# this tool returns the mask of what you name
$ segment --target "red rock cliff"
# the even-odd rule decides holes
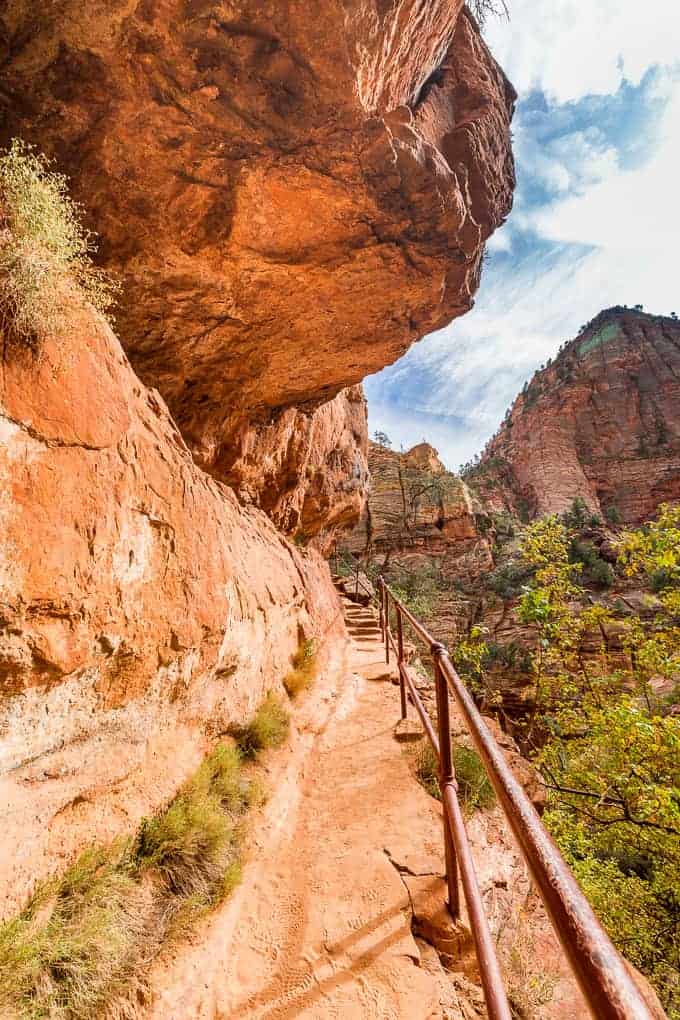
[[[680,499],[680,324],[676,320],[623,308],[612,308],[601,313],[572,341],[565,346],[553,363],[538,373],[516,400],[509,415],[486,450],[473,474],[478,491],[493,505],[521,506],[532,513],[561,512],[579,495],[597,512],[611,513],[614,507],[623,523],[637,524],[652,516],[661,502]]]
[[[513,180],[508,129],[514,94],[458,2],[406,0],[307,4],[189,0],[57,1],[46,6],[19,0],[0,9],[1,141],[18,134],[57,159],[102,238],[101,260],[123,277],[119,324],[131,366],[112,332],[85,312],[64,338],[46,341],[39,358],[0,339],[0,724],[5,824],[0,852],[0,898],[6,908],[22,899],[33,879],[65,864],[80,845],[129,829],[171,795],[215,735],[232,719],[245,717],[267,687],[277,685],[302,637],[341,634],[338,602],[320,556],[293,547],[274,525],[322,545],[330,529],[359,516],[367,478],[365,407],[357,381],[400,355],[413,340],[471,307],[485,240],[509,210]]]
[[[475,507],[468,488],[460,478],[445,469],[435,448],[424,442],[401,454],[372,442],[369,446],[369,463],[371,479],[367,504],[358,526],[342,540],[342,547],[367,560],[375,559],[384,564],[395,561],[415,571],[436,564],[446,577],[471,570],[488,569],[492,564],[490,545],[478,528]]]
[[[81,839],[112,837],[169,796],[200,755],[208,735],[223,732],[230,721],[245,718],[269,688],[278,686],[302,637],[315,637],[322,648],[327,637],[345,632],[326,566],[314,551],[303,555],[281,536],[262,511],[241,507],[230,490],[197,468],[159,394],[140,385],[112,332],[85,312],[62,341],[44,344],[40,357],[3,343],[0,382],[0,797],[5,811],[0,856],[0,909],[23,898],[33,879],[69,859]]]
[[[280,524],[296,519],[306,492],[290,497],[288,408],[299,407],[304,414],[403,354],[413,341],[469,309],[478,283],[484,242],[509,211],[514,180],[508,133],[515,93],[490,55],[460,0],[346,0],[342,3],[271,4],[256,0],[140,0],[87,4],[65,0],[45,6],[21,0],[3,8],[0,30],[4,51],[1,138],[19,134],[56,157],[60,168],[70,173],[93,226],[102,237],[101,258],[125,280],[118,323],[125,348],[144,383],[158,387],[198,463],[278,513]],[[261,444],[271,469],[257,477],[250,465]]]

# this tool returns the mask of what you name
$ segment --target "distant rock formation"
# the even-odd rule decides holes
[[[290,443],[290,408],[300,409],[302,431],[316,432],[310,412],[403,354],[413,341],[469,309],[478,286],[484,243],[510,210],[514,179],[509,127],[515,95],[460,0],[351,0],[341,3],[276,4],[245,0],[227,5],[201,0],[85,5],[79,0],[57,0],[48,6],[17,0],[0,14],[3,71],[0,142],[18,134],[57,159],[102,239],[101,258],[125,283],[117,324],[126,351],[144,383],[158,388],[199,464],[272,512],[280,525],[308,533],[321,527],[318,473],[324,458],[308,459],[305,441]],[[358,503],[341,496],[345,518]],[[268,464],[259,475],[252,465],[257,458]],[[338,407],[321,415],[337,422]]]
[[[564,511],[575,497],[581,497],[593,511],[626,524],[637,524],[653,516],[660,503],[680,499],[680,321],[618,306],[602,312],[565,346],[553,362],[537,373],[517,399],[507,417],[468,478],[480,495],[493,509],[507,508],[524,516]]]
[[[467,567],[477,570],[492,565],[490,546],[478,525],[477,510],[466,485],[459,477],[447,471],[432,446],[424,442],[402,454],[370,441],[369,446],[369,465],[371,476],[368,502],[359,524],[341,544],[355,555],[387,564],[394,558],[415,568],[419,562],[436,562],[443,575],[460,572]]]

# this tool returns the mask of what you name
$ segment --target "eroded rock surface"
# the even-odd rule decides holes
[[[467,572],[475,574],[492,566],[491,545],[479,527],[480,505],[476,505],[465,483],[457,476],[447,471],[432,446],[423,442],[402,454],[370,441],[369,446],[369,464],[371,480],[367,504],[357,527],[342,540],[342,545],[356,555],[382,561],[386,567],[397,562],[414,571],[421,571],[435,565],[445,576]]]
[[[536,374],[526,390],[517,397],[510,414],[486,450],[474,474],[477,490],[491,505],[536,514],[564,511],[578,495],[596,512],[613,513],[625,524],[638,524],[654,515],[660,503],[680,499],[680,324],[676,320],[623,308],[602,311],[573,341],[566,345],[552,364]]]
[[[291,406],[305,413],[403,354],[412,342],[470,308],[478,283],[484,242],[509,211],[514,180],[508,130],[515,95],[459,0],[357,0],[272,4],[257,0],[119,0],[115,3],[60,0],[45,7],[19,0],[3,8],[0,30],[5,52],[1,138],[19,134],[58,159],[102,240],[101,259],[124,278],[119,325],[125,348],[143,381],[159,389],[199,463],[273,509],[275,517],[313,523],[324,488],[291,498],[286,455]],[[249,467],[253,455],[281,464],[281,483],[269,469],[258,478]],[[271,452],[271,423],[283,439],[279,452]]]
[[[222,733],[230,721],[246,717],[268,688],[278,685],[303,637],[342,638],[339,605],[325,565],[313,550],[304,555],[281,536],[263,512],[241,507],[231,490],[197,468],[158,393],[141,386],[112,332],[85,311],[66,337],[44,344],[40,357],[4,342],[0,376],[0,744],[3,825],[0,850],[0,899],[3,909],[19,904],[33,880],[68,863],[79,844],[116,835],[168,798],[205,749],[207,737]]]
[[[366,402],[360,385],[341,392],[332,400],[309,412],[290,407],[274,423],[256,428],[247,426],[241,434],[241,448],[227,479],[233,483],[241,501],[260,505],[281,529],[306,543],[311,539],[323,549],[328,548],[336,531],[357,522],[364,508],[368,483]]]

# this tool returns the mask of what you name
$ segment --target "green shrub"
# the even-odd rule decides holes
[[[415,773],[418,780],[425,790],[437,800],[441,800],[441,792],[439,782],[439,764],[437,756],[430,743],[426,738],[418,747],[415,758]]]
[[[243,757],[247,759],[254,759],[263,749],[280,746],[288,736],[290,724],[290,718],[287,712],[273,692],[270,692],[260,706],[250,722],[244,726],[233,728],[232,733]]]
[[[227,895],[239,881],[242,815],[259,796],[258,780],[245,776],[237,748],[222,744],[210,754],[167,807],[142,823],[135,840],[120,841],[108,847],[87,849],[64,875],[41,885],[19,917],[0,925],[0,1015],[19,1020],[89,1020],[93,1017],[121,1020],[136,1014],[132,1003],[145,993],[148,968],[163,944],[184,934],[192,918]]]
[[[584,580],[601,587],[610,587],[616,578],[612,566],[601,558],[598,551],[592,543],[574,538],[571,543],[569,551],[570,562],[582,564],[585,569],[585,575]]]
[[[459,789],[459,795],[466,811],[470,813],[476,809],[485,809],[494,805],[496,799],[494,791],[488,779],[485,769],[477,752],[467,746],[462,745],[454,745],[452,754],[455,773]]]
[[[615,579],[615,574],[611,565],[599,557],[589,570],[590,577],[597,586],[604,587],[611,587]]]
[[[481,760],[475,751],[462,744],[454,744],[452,748],[452,757],[454,770],[459,792],[459,799],[466,813],[471,814],[474,810],[489,808],[495,803],[496,798]],[[437,756],[428,740],[423,740],[416,753],[415,770],[418,780],[427,792],[436,799],[441,800],[441,792],[439,782],[439,765]]]
[[[488,576],[488,584],[491,589],[504,599],[516,598],[521,593],[523,588],[533,575],[533,570],[522,563],[512,561],[498,567]]]
[[[621,515],[619,510],[615,505],[611,505],[605,509],[605,517],[608,522],[613,525],[619,525],[621,522]]]
[[[0,155],[0,324],[14,336],[30,344],[63,327],[68,312],[75,305],[89,303],[105,315],[113,304],[117,286],[108,275],[93,264],[91,254],[95,249],[94,236],[80,224],[81,209],[68,195],[67,178],[51,169],[51,163],[27,144],[15,138],[9,149]]]
[[[303,691],[309,688],[315,679],[317,666],[316,655],[316,642],[312,639],[307,639],[302,642],[294,656],[292,662],[293,669],[284,677],[283,684],[286,691],[290,698],[294,699]]]

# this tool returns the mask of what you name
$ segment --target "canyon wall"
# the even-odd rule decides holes
[[[315,638],[323,658],[329,639],[341,640],[344,628],[325,562],[312,550],[303,555],[280,534],[262,511],[241,507],[231,490],[197,468],[160,395],[140,384],[113,334],[102,320],[86,310],[71,321],[68,334],[44,343],[39,355],[3,340],[0,379],[0,758],[4,826],[0,856],[0,908],[15,908],[36,878],[67,863],[81,842],[114,836],[171,795],[213,737],[250,713],[268,688],[279,686],[302,639]]]
[[[360,521],[354,530],[341,540],[341,545],[355,556],[394,567],[399,565],[416,572],[435,564],[443,576],[454,577],[469,572],[476,574],[492,565],[491,546],[480,529],[481,506],[474,502],[466,485],[459,477],[447,471],[432,446],[422,443],[405,452],[397,452],[376,443],[369,442],[369,465],[371,476],[368,499]]]
[[[280,524],[313,528],[319,494],[302,469],[298,494],[291,493],[287,410],[295,406],[303,415],[402,355],[412,342],[472,307],[485,241],[509,211],[514,181],[509,128],[515,95],[459,0],[386,0],[268,4],[258,0],[121,0],[117,2],[58,0],[48,8],[19,0],[5,7],[0,19],[3,65],[0,142],[17,134],[48,152],[69,175],[101,242],[100,257],[125,283],[117,324],[124,346],[142,381],[159,389],[197,462],[255,502],[272,509]],[[269,461],[266,473],[252,472],[252,458]]]
[[[344,650],[339,606],[321,550],[362,511],[367,481],[366,413],[359,380],[401,355],[413,341],[471,307],[486,239],[509,211],[514,183],[509,128],[515,95],[459,0],[277,4],[207,0],[56,1],[47,7],[16,0],[0,13],[0,144],[17,135],[46,152],[69,177],[89,226],[102,237],[98,259],[123,282],[116,326],[123,344],[90,309],[76,310],[62,335],[47,338],[37,353],[0,338],[0,744],[5,825],[0,852],[1,910],[14,910],[37,878],[63,868],[81,846],[130,830],[172,795],[212,740],[232,721],[245,718],[269,687],[277,688],[301,639],[316,638],[321,663]]]
[[[515,403],[469,479],[490,506],[533,514],[564,511],[578,495],[594,512],[608,514],[627,524],[638,524],[654,515],[660,503],[680,499],[680,323],[673,319],[620,307],[603,311],[572,341],[564,347],[554,361],[536,374]]]

